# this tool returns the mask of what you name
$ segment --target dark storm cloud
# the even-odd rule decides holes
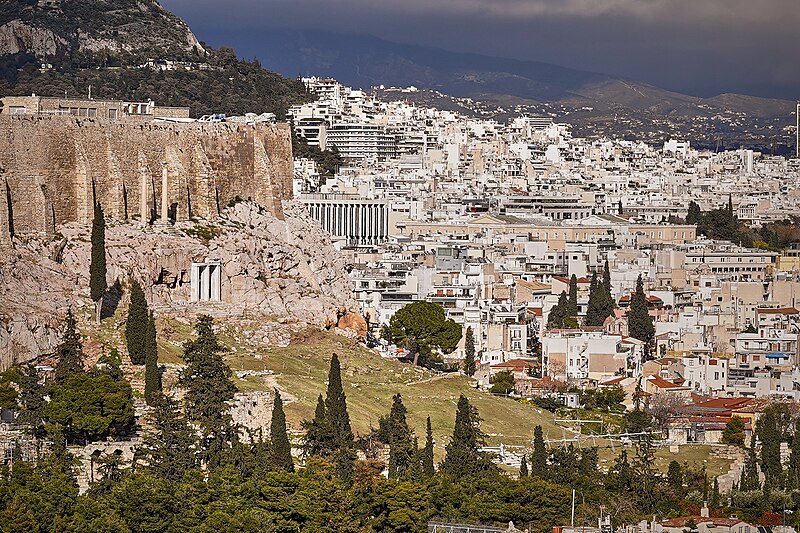
[[[260,55],[257,34],[260,29],[291,27],[366,34],[400,42],[548,62],[625,76],[677,90],[700,94],[739,92],[789,98],[800,97],[800,55],[795,41],[800,28],[799,0],[379,0],[163,0],[163,5],[188,21],[200,38],[215,44],[231,44],[246,56]]]

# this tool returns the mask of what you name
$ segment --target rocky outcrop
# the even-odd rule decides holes
[[[67,41],[57,35],[50,29],[31,26],[19,20],[14,20],[0,26],[0,53],[11,55],[21,53],[26,53],[41,58],[54,56],[59,49],[67,45]]]
[[[284,202],[284,220],[279,219],[254,203],[242,202],[225,210],[219,219],[211,223],[182,223],[172,226],[146,226],[108,222],[106,237],[110,311],[121,297],[125,302],[130,276],[142,284],[150,304],[159,312],[190,316],[200,313],[267,322],[288,322],[330,328],[339,324],[340,318],[357,310],[343,257],[334,249],[327,234],[307,215],[303,206],[295,202]],[[84,224],[70,223],[57,227],[60,240],[16,242],[6,253],[0,253],[0,369],[51,351],[57,340],[52,328],[61,324],[68,305],[91,307],[88,297],[90,228]],[[220,264],[220,302],[193,302],[191,288],[192,263],[207,261]],[[362,328],[356,319],[350,317],[355,328]]]
[[[189,55],[197,57],[205,55],[205,49],[185,23],[173,14],[167,11],[156,0],[85,0],[65,2],[58,0],[42,0],[35,2],[19,0],[6,0],[0,15],[0,56],[20,53],[32,55],[43,61],[47,61],[82,54],[100,53],[118,58],[140,55],[148,56],[160,52],[180,55],[176,59]]]

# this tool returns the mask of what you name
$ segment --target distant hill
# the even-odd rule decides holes
[[[740,95],[724,95],[705,99],[668,91],[648,84],[597,73],[577,70],[541,62],[516,60],[395,43],[369,36],[343,35],[314,30],[269,30],[257,39],[264,51],[261,57],[266,66],[288,75],[307,74],[333,77],[349,85],[365,88],[377,85],[408,86],[413,85],[460,97],[479,98],[483,100],[562,103],[577,106],[590,106],[600,109],[622,108],[663,113],[677,113],[710,114],[721,109],[733,112],[745,112],[764,117],[788,115],[793,107],[793,102]]]
[[[140,100],[152,99],[161,105],[190,107],[195,116],[212,113],[242,114],[246,112],[273,112],[282,118],[291,104],[309,99],[303,84],[263,69],[258,63],[238,60],[231,49],[214,50],[201,43],[181,19],[162,8],[156,0],[4,0],[0,12],[0,93],[85,96],[91,84],[95,97]],[[151,60],[161,67],[180,61],[180,68],[173,70],[143,67]]]
[[[271,30],[246,37],[264,51],[258,55],[267,67],[288,75],[329,76],[354,87],[367,88],[380,85],[400,87],[415,86],[429,91],[402,97],[452,108],[452,103],[429,92],[436,91],[449,95],[493,104],[499,109],[495,116],[501,120],[519,112],[546,113],[572,124],[576,134],[598,137],[610,136],[642,139],[656,144],[672,136],[689,138],[698,146],[707,148],[745,146],[776,153],[793,153],[794,102],[741,95],[725,94],[710,98],[701,98],[670,91],[641,82],[534,61],[524,61],[394,43],[370,36],[346,35],[314,30]]]

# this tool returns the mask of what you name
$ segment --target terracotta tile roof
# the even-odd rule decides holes
[[[613,378],[599,383],[600,386],[607,386],[619,384],[627,378],[623,376],[619,377]]]
[[[504,362],[496,364],[490,365],[491,368],[496,369],[509,369],[521,371],[533,368],[537,368],[538,364],[534,361],[522,359],[515,359]]]
[[[570,283],[570,279],[569,277],[557,276],[552,276],[552,279],[557,280],[563,283],[568,284]],[[588,278],[584,277],[578,277],[577,279],[577,283],[580,284],[590,284],[591,282],[592,281]]]
[[[756,313],[763,314],[796,314],[800,313],[800,311],[792,306],[787,308],[758,308]]]
[[[667,389],[678,388],[679,385],[668,381],[656,375],[652,375],[646,378],[648,382],[661,389]]]
[[[705,399],[702,401],[695,401],[695,406],[700,407],[722,409],[729,409],[729,410],[741,408],[746,406],[752,402],[752,398],[716,398],[714,399]]]

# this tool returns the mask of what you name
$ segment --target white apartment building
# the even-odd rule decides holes
[[[358,159],[373,158],[379,160],[384,160],[396,157],[398,152],[396,135],[389,134],[383,126],[364,123],[336,123],[327,130],[327,148],[335,147],[345,159]]]
[[[599,331],[561,330],[549,330],[542,335],[542,361],[544,372],[555,379],[578,380],[594,380],[598,381],[617,375],[629,376],[639,374],[643,345],[637,341],[626,341],[621,335],[609,334]]]

